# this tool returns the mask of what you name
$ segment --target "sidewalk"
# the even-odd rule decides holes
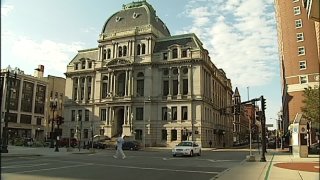
[[[246,180],[244,179],[261,180],[282,180],[286,179],[291,180],[319,180],[320,169],[319,168],[319,155],[311,155],[307,158],[300,158],[294,157],[289,153],[284,151],[278,150],[272,150],[268,149],[268,153],[265,154],[266,162],[260,162],[261,157],[262,156],[256,153],[254,154],[256,162],[251,162],[243,161],[240,165],[235,167],[220,174],[216,179],[221,180],[228,180],[232,179],[236,180],[239,179]]]
[[[14,146],[10,146],[9,144],[8,149],[9,153],[1,153],[1,157],[3,158],[8,157],[17,157],[36,156],[60,156],[72,154],[77,154],[79,153],[84,154],[93,153],[93,152],[87,149],[85,149],[81,148],[79,152],[78,148],[72,148],[71,147],[72,151],[67,151],[67,147],[66,149],[65,147],[59,148],[59,152],[55,152],[55,148],[43,147],[28,147]]]

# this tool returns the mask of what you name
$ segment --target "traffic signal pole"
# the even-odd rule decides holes
[[[263,96],[260,97],[261,102],[262,114],[261,121],[261,125],[262,131],[261,132],[262,140],[261,138],[262,142],[262,152],[260,162],[266,162],[265,154],[266,150],[266,135],[265,122],[266,120],[265,115],[265,111],[266,107],[265,100]]]

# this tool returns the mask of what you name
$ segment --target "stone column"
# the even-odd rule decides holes
[[[88,82],[87,83],[88,79],[88,78],[86,75],[84,85],[84,98],[83,102],[85,103],[87,100],[87,93],[88,89],[86,88],[88,88],[87,84]]]
[[[80,102],[81,93],[80,82],[80,77],[76,77],[78,78],[77,91],[77,101]]]
[[[113,96],[117,93],[115,92],[116,90],[116,77],[114,72],[112,76],[113,78],[113,88],[112,86],[113,90],[112,93],[113,91]]]
[[[193,93],[192,90],[193,90],[192,85],[193,81],[192,76],[193,78],[192,73],[192,65],[189,65],[188,68],[188,97],[192,98],[191,97]]]
[[[132,79],[132,70],[129,70],[128,73],[129,73],[128,78],[128,96],[131,96],[132,89],[131,85],[132,87],[132,81],[131,83]]]
[[[128,78],[128,68],[126,71],[125,84],[125,96],[128,96],[128,92],[129,88],[128,83],[129,79]]]
[[[169,86],[168,99],[171,99],[172,97],[172,75],[171,77],[172,73],[172,69],[170,66],[169,71],[168,86]]]
[[[177,98],[180,99],[181,99],[181,95],[182,93],[181,90],[182,92],[182,87],[183,83],[181,81],[181,72],[182,74],[181,70],[181,66],[179,66],[178,69],[178,93]]]
[[[128,118],[127,113],[127,106],[124,106],[124,125],[128,125],[128,121],[127,116]]]

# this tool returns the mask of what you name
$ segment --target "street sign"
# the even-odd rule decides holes
[[[273,127],[273,124],[266,124],[266,127]]]

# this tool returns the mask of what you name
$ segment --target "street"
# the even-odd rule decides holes
[[[161,180],[166,179],[187,180],[185,179],[208,180],[213,178],[222,172],[237,165],[244,160],[248,152],[234,151],[229,151],[225,152],[219,151],[203,151],[201,156],[189,157],[171,157],[171,150],[167,149],[166,150],[150,151],[125,151],[127,159],[116,159],[111,156],[115,153],[113,150],[101,150],[94,154],[79,154],[75,153],[62,155],[49,156],[7,157],[1,159],[1,174],[2,178],[8,180],[15,179],[70,179],[115,179],[119,180],[132,179],[157,179]]]

